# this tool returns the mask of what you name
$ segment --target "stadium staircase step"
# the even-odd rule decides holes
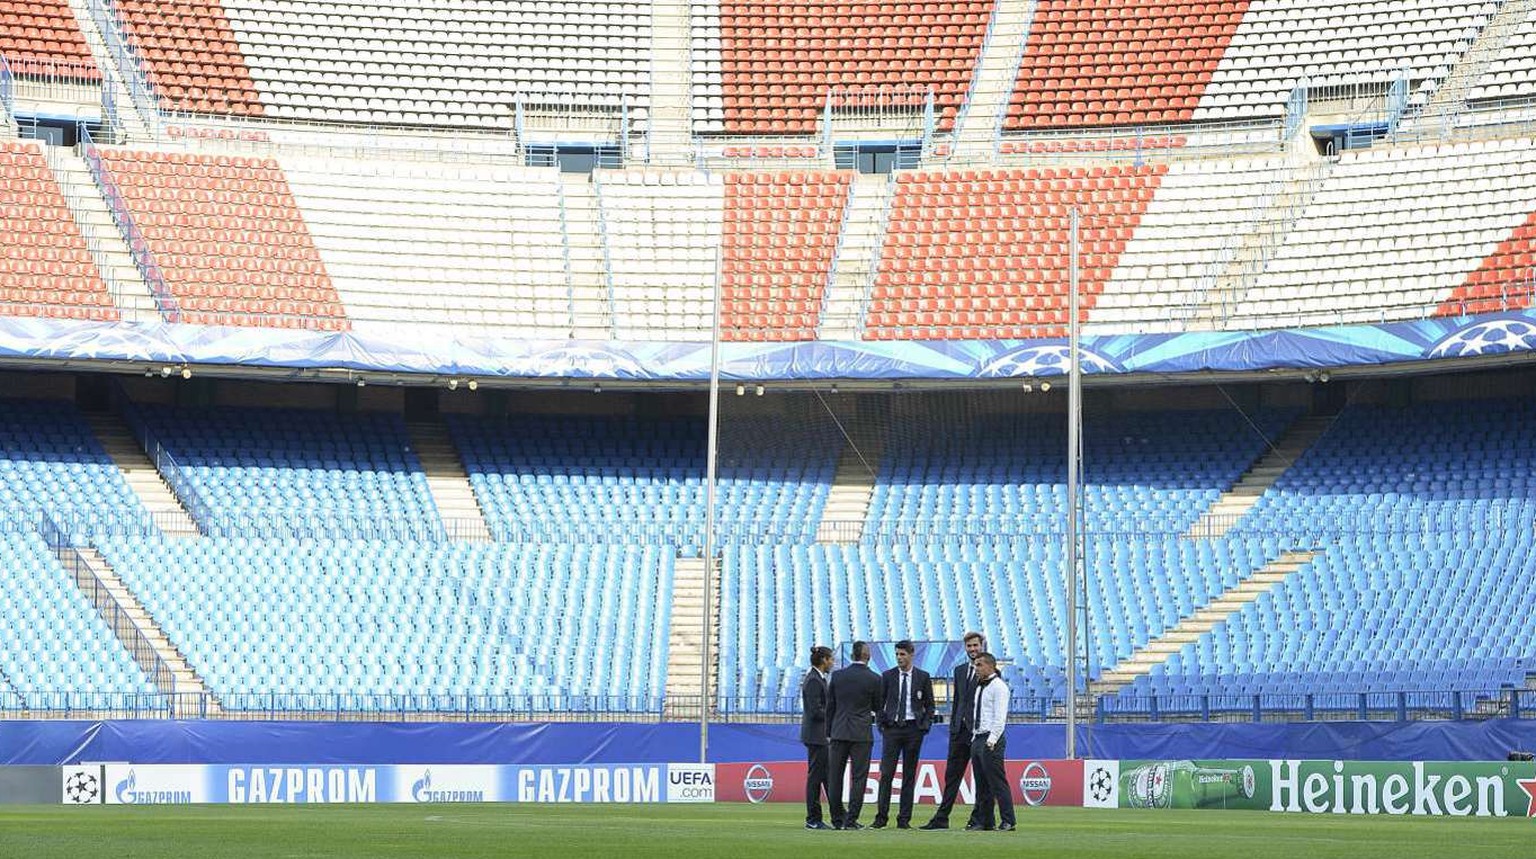
[[[125,83],[127,74],[132,74],[133,70],[120,68],[105,43],[102,31],[90,11],[91,0],[69,0],[69,5],[97,65],[104,75],[103,86],[111,87],[119,140],[151,141],[153,136],[139,105],[134,101]],[[102,8],[109,9],[114,8],[107,4],[101,4]]]
[[[83,594],[107,623],[108,627],[156,684],[162,694],[174,694],[172,718],[200,718],[220,715],[221,708],[204,681],[103,557],[93,548],[62,547],[58,551],[60,559],[72,574]],[[157,676],[156,665],[150,652],[168,669],[169,676]]]
[[[155,301],[84,159],[70,149],[54,146],[43,146],[43,154],[57,181],[73,218],[83,237],[100,274],[125,322],[159,322],[160,316]]]
[[[820,319],[818,337],[824,340],[858,340],[863,326],[863,317],[869,301],[894,187],[889,176],[874,174],[857,174],[850,192],[850,198],[835,256],[831,286],[827,293]]]
[[[1199,517],[1186,536],[1193,538],[1219,538],[1227,534],[1257,503],[1259,499],[1328,429],[1334,419],[1326,416],[1306,416],[1295,421],[1253,465]]]
[[[1193,330],[1221,329],[1244,299],[1310,203],[1324,186],[1336,162],[1312,153],[1292,156],[1302,160],[1288,177],[1276,179],[1254,212],[1246,233],[1235,234],[1227,264],[1214,278],[1201,300],[1189,315],[1188,325]]]
[[[697,703],[702,695],[700,682],[704,643],[702,620],[705,585],[705,561],[703,557],[677,558],[674,568],[669,633],[664,719],[698,718]],[[717,573],[711,580],[712,595],[708,625],[710,641],[719,642],[719,577]],[[718,688],[718,647],[711,648],[710,658],[709,681],[712,688]]]
[[[840,456],[833,480],[816,534],[816,543],[858,543],[862,537],[884,447],[883,439],[873,436],[865,439],[855,439],[846,444]]]
[[[144,507],[148,510],[164,536],[179,538],[193,538],[201,536],[199,528],[127,426],[117,414],[106,412],[86,412],[84,416],[95,436]]]
[[[693,34],[689,3],[685,0],[655,0],[651,5],[651,88],[646,142],[650,164],[660,166],[691,166],[694,154],[692,144],[693,92],[689,45]]]
[[[1466,100],[1473,86],[1484,74],[1521,25],[1536,11],[1536,0],[1508,0],[1499,6],[1494,16],[1480,32],[1471,46],[1438,82],[1428,100],[1405,125],[1421,130],[1439,130],[1453,127],[1456,117],[1466,108]],[[1410,132],[1398,137],[1412,137]]]
[[[1152,670],[1211,630],[1215,625],[1254,601],[1311,561],[1320,553],[1315,550],[1294,550],[1286,553],[1232,587],[1124,660],[1102,672],[1098,680],[1089,684],[1090,692],[1097,695],[1112,694]]]
[[[411,445],[427,477],[428,488],[451,539],[491,542],[492,537],[463,465],[461,457],[445,425],[438,421],[412,421],[406,423]]]
[[[994,158],[1000,123],[1015,87],[1024,41],[1029,30],[1035,3],[1031,0],[997,0],[993,22],[977,67],[968,103],[961,108],[948,158],[950,162],[989,162]]]
[[[607,272],[597,193],[590,176],[577,174],[561,174],[561,202],[563,209],[567,259],[573,307],[573,338],[583,340],[609,340],[612,335],[612,319]]]

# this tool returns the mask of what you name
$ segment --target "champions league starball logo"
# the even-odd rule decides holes
[[[1005,378],[1067,375],[1070,365],[1070,348],[1066,343],[1029,346],[1007,353],[992,360],[980,369],[978,376]],[[1084,372],[1095,373],[1115,372],[1118,368],[1113,361],[1095,353],[1080,348],[1081,365]]]
[[[1114,778],[1107,768],[1101,766],[1095,768],[1088,780],[1090,794],[1094,800],[1101,803],[1106,802],[1113,796]]]
[[[98,776],[88,772],[79,771],[68,775],[64,785],[64,793],[68,802],[75,804],[91,804],[96,802],[100,794],[100,786]]]
[[[1439,342],[1429,353],[1430,358],[1463,357],[1527,350],[1536,350],[1536,326],[1527,320],[1516,318],[1504,318],[1483,321],[1459,330]]]

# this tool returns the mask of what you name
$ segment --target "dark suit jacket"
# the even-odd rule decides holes
[[[959,732],[962,720],[969,721],[974,705],[974,687],[970,679],[972,667],[970,662],[963,661],[955,666],[950,689],[951,711],[949,723],[951,734]],[[971,728],[968,724],[963,732],[969,735]]]
[[[831,740],[873,743],[873,721],[881,706],[881,678],[864,663],[853,663],[831,674],[827,713]]]
[[[935,711],[935,707],[931,676],[926,671],[913,667],[908,691],[911,702],[911,711],[920,731],[926,732],[931,727]],[[882,673],[882,708],[880,712],[880,723],[883,728],[901,719],[900,688],[900,669],[894,667]]]
[[[808,670],[802,682],[801,693],[803,706],[800,731],[800,740],[804,745],[828,745],[828,683],[821,678],[821,674],[813,668]]]

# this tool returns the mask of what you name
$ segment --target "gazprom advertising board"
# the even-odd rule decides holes
[[[68,804],[153,804],[220,803],[237,804],[522,802],[587,804],[614,803],[714,802],[714,765],[678,764],[537,766],[465,765],[293,766],[167,765],[102,764],[62,767],[62,801]]]

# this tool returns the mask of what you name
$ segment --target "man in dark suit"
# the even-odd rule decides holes
[[[985,638],[978,631],[965,633],[963,640],[967,659],[954,667],[950,688],[949,742],[941,801],[933,817],[920,828],[927,830],[947,829],[949,816],[958,796],[958,792],[971,759],[973,704],[975,681],[974,658],[985,650]],[[983,823],[974,805],[965,828],[971,830],[980,829]]]
[[[881,707],[880,677],[869,668],[870,648],[865,641],[854,641],[852,648],[852,663],[832,674],[829,686],[827,717],[830,729],[829,774],[829,797],[834,829],[863,829],[857,818],[862,807],[873,743],[873,727],[875,716]],[[851,765],[851,787],[848,805],[844,807],[845,767]]]
[[[898,758],[901,762],[903,777],[897,823],[899,829],[910,828],[921,745],[933,721],[935,708],[931,678],[927,672],[913,666],[914,644],[909,640],[901,640],[894,646],[898,665],[882,674],[882,707],[879,720],[882,737],[882,752],[877,812],[871,828],[884,828],[888,821],[891,790]]]
[[[832,664],[832,650],[823,646],[814,646],[810,653],[811,667],[803,679],[801,691],[803,710],[801,722],[800,739],[807,749],[806,812],[806,829],[831,829],[823,820],[821,808],[821,795],[828,785],[828,758],[829,732],[827,716],[829,672]]]

